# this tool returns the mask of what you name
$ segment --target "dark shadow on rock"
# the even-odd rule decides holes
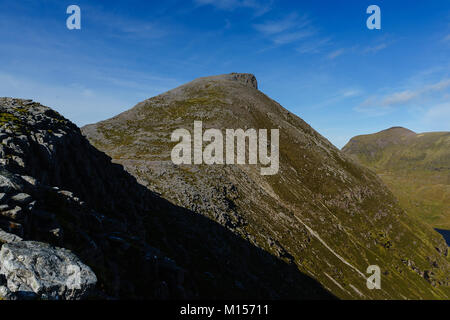
[[[163,212],[150,213],[146,222],[149,230],[147,238],[149,243],[155,244],[169,256],[174,258],[179,265],[188,270],[190,280],[196,288],[201,298],[234,298],[279,299],[317,299],[332,298],[331,294],[324,289],[320,283],[299,271],[295,264],[289,264],[250,243],[219,224],[201,215],[176,206],[162,199],[167,210]]]

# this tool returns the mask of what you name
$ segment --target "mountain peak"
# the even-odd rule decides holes
[[[254,74],[248,73],[232,73],[213,76],[205,77],[203,77],[196,80],[203,80],[207,79],[212,80],[225,80],[236,81],[246,85],[255,88],[253,89],[258,89],[258,85],[257,80]]]
[[[399,126],[394,126],[387,129],[380,131],[383,132],[392,132],[404,134],[416,134],[415,132],[409,129]]]
[[[379,151],[389,146],[407,143],[409,140],[414,138],[417,134],[413,131],[403,127],[395,126],[372,134],[359,135],[352,138],[349,141],[342,149],[343,153],[351,154],[355,152],[360,152],[362,148],[367,151],[366,148],[370,149],[373,154],[377,150]]]
[[[256,89],[258,89],[258,85],[256,77],[252,74],[248,73],[231,73],[230,76],[231,76],[233,80],[238,81],[251,86],[255,88]]]

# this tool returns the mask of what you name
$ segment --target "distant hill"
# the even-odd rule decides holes
[[[131,109],[105,121],[83,127],[82,131],[92,144],[112,157],[113,161],[121,164],[141,183],[170,201],[218,223],[248,242],[318,281],[337,297],[348,299],[419,299],[450,298],[448,249],[443,239],[429,227],[406,214],[390,191],[372,171],[352,160],[301,119],[258,90],[256,78],[250,74],[227,74],[198,79],[162,94],[141,102]],[[204,128],[227,129],[280,129],[280,165],[278,174],[262,176],[258,165],[175,165],[170,158],[171,150],[177,144],[171,141],[171,132],[180,128],[193,132],[193,122],[201,120]],[[371,264],[379,265],[382,271],[382,290],[369,290],[366,285],[366,269]]]
[[[400,127],[394,127],[374,134],[363,135],[354,137],[343,147],[342,151],[356,159],[364,165],[374,170],[390,188],[397,197],[402,205],[410,214],[418,217],[432,226],[445,229],[450,229],[450,132],[431,132],[417,134],[410,130]]]

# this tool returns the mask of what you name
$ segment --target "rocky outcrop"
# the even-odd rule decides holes
[[[65,300],[79,300],[87,297],[96,284],[97,278],[91,269],[80,261],[75,255],[66,249],[56,248],[44,243],[28,241],[15,241],[15,242],[3,245],[0,251],[0,274],[4,276],[7,281],[7,286],[3,290],[3,298],[13,299],[25,295],[38,299]],[[2,290],[0,290],[0,298],[2,295]]]
[[[92,266],[99,270],[110,270],[101,274],[99,296],[118,297],[134,285],[120,287],[119,282],[126,283],[122,278],[123,274],[135,272],[128,280],[140,276],[142,272],[136,272],[130,266],[134,264],[138,266],[145,264],[145,253],[149,251],[140,237],[144,232],[139,222],[138,211],[145,209],[141,200],[142,193],[137,187],[128,195],[129,190],[135,182],[132,178],[123,173],[120,167],[112,165],[107,157],[93,148],[81,135],[77,127],[52,110],[29,100],[2,98],[0,102],[0,207],[0,244],[6,243],[10,244],[22,239],[37,240],[73,250]],[[126,255],[133,243],[138,247],[135,259],[126,259],[121,255]],[[106,176],[118,178],[118,182],[104,180]],[[63,292],[62,298],[78,297]],[[123,247],[114,247],[121,240]]]
[[[0,229],[0,244],[11,243],[21,241],[23,239],[16,235],[8,233]]]
[[[234,79],[252,87],[256,89],[258,89],[258,85],[256,77],[252,74],[244,73],[231,73],[231,77]]]
[[[232,73],[228,74],[224,74],[215,76],[199,78],[192,81],[195,83],[207,80],[231,81],[240,83],[242,85],[256,89],[258,89],[258,83],[256,78],[255,75],[248,73]]]

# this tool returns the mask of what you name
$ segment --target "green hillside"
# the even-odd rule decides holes
[[[434,227],[445,229],[450,229],[450,132],[433,132],[417,134],[405,128],[395,127],[373,134],[363,135],[352,138],[342,150],[373,170],[377,173],[393,192],[410,215],[417,217]]]

